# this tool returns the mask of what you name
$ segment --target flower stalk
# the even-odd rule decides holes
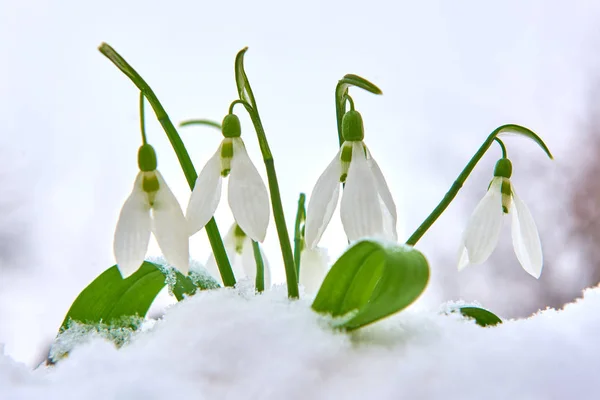
[[[274,165],[274,161],[266,136],[252,91],[243,66],[243,57],[248,48],[244,48],[237,54],[235,62],[235,68],[236,82],[241,100],[236,101],[231,105],[230,112],[234,105],[239,103],[243,104],[249,115],[254,126],[257,136],[264,163],[266,168],[272,209],[280,245],[285,270],[288,293],[288,297],[294,299],[299,297],[297,273],[296,269],[288,231],[286,225],[278,181]]]
[[[304,224],[306,217],[305,203],[306,197],[305,193],[300,193],[298,203],[295,225],[294,248],[294,260],[298,278],[300,275],[300,268],[301,254],[304,247]]]
[[[524,127],[514,124],[507,124],[499,127],[490,134],[468,163],[440,202],[430,214],[409,238],[406,242],[407,245],[414,246],[445,210],[455,197],[472,171],[490,147],[494,141],[497,141],[501,147],[504,158],[506,155],[506,150],[502,142],[497,139],[498,135],[507,132],[516,133],[528,137],[536,142],[544,151],[550,159],[554,158],[541,138],[532,131]]]
[[[176,154],[189,186],[192,191],[197,178],[197,173],[186,149],[176,129],[170,119],[164,108],[151,88],[133,67],[126,62],[124,58],[120,55],[108,44],[102,43],[98,50],[105,56],[136,85],[146,98],[152,107],[158,120],[163,128]],[[206,225],[206,230],[223,282],[225,286],[234,286],[236,282],[230,263],[228,259],[216,221],[212,218]]]

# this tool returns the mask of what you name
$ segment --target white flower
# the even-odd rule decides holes
[[[189,239],[186,221],[180,206],[158,170],[152,171],[140,171],[136,178],[132,192],[124,204],[116,228],[114,239],[114,253],[118,267],[123,277],[127,277],[135,272],[143,262],[146,254],[151,232],[153,232],[160,248],[166,260],[186,275],[189,268]]]
[[[306,247],[301,251],[299,282],[304,287],[306,294],[315,294],[319,289],[327,272],[328,260],[327,250],[321,248],[312,248]]]
[[[541,275],[543,263],[542,249],[537,229],[531,213],[527,207],[516,194],[509,179],[510,173],[508,177],[498,176],[494,177],[486,194],[477,206],[469,221],[463,237],[458,266],[459,271],[469,264],[481,264],[487,260],[497,245],[503,222],[503,214],[512,213],[512,237],[514,250],[521,265],[526,272],[536,278]]]
[[[245,233],[254,240],[260,242],[264,241],[270,217],[270,210],[267,190],[256,168],[248,156],[243,140],[239,136],[239,121],[235,115],[228,115],[223,122],[223,132],[225,136],[217,151],[207,163],[199,174],[186,211],[190,231],[192,235],[202,229],[213,216],[220,200],[221,194],[222,178],[229,175],[228,192],[229,204],[235,220]],[[234,132],[227,131],[233,126],[227,121],[233,121]]]
[[[256,279],[256,265],[251,238],[244,233],[235,222],[223,239],[225,249],[233,270],[236,280],[242,279],[247,277],[254,283]],[[206,264],[207,270],[222,284],[222,280],[213,254],[211,254]],[[261,247],[261,253],[264,266],[264,286],[266,290],[271,287],[271,281],[270,270],[268,261]]]
[[[345,141],[336,156],[319,178],[312,192],[307,210],[306,229],[306,243],[308,247],[313,248],[317,245],[332,216],[337,205],[341,182],[346,183],[342,196],[340,214],[344,229],[349,240],[354,241],[364,237],[376,237],[397,241],[396,225],[397,221],[396,207],[385,179],[378,165],[371,155],[365,144],[361,141]]]

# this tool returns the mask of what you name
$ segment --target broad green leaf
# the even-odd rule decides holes
[[[254,108],[256,108],[255,100],[246,74],[244,68],[244,58],[245,52],[249,49],[246,47],[240,50],[236,56],[235,63],[235,78],[239,96],[240,100],[242,100],[248,103]]]
[[[60,330],[65,328],[71,320],[92,324],[102,322],[108,324],[118,321],[123,317],[136,315],[144,317],[156,296],[165,285],[165,275],[153,264],[145,262],[136,272],[127,278],[123,279],[116,265],[110,268],[104,272],[82,291],[73,303],[66,316]]]
[[[71,320],[87,324],[96,324],[101,322],[108,325],[116,325],[130,317],[137,316],[143,318],[159,292],[168,284],[170,290],[180,302],[187,295],[193,295],[197,290],[212,289],[220,286],[212,277],[193,273],[188,277],[173,269],[153,262],[146,261],[136,272],[127,278],[123,279],[116,265],[111,267],[100,275],[81,292],[71,306],[61,326],[61,331],[66,328]]]
[[[371,241],[361,241],[350,248],[337,260],[328,273],[312,305],[313,309],[320,313],[326,313],[339,318],[333,322],[336,327],[352,330],[369,324],[402,310],[416,300],[424,290],[429,278],[429,267],[426,259],[420,252],[411,247],[403,245],[384,245]]]
[[[540,137],[528,128],[519,125],[513,124],[508,124],[497,128],[495,136],[510,134],[515,134],[519,135],[524,136],[532,140],[538,144],[550,159],[554,159],[549,149]]]
[[[461,307],[459,310],[462,315],[469,318],[473,318],[477,324],[483,327],[492,326],[503,323],[501,319],[490,311],[478,307],[472,306],[467,306],[465,307]]]

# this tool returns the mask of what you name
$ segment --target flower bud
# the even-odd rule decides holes
[[[342,133],[344,140],[349,141],[362,141],[364,138],[364,130],[362,118],[359,112],[353,110],[349,110],[343,117],[342,122]]]
[[[228,138],[241,137],[241,127],[239,119],[236,115],[232,114],[227,114],[223,120],[222,125],[222,133],[224,137]]]
[[[138,165],[141,171],[148,172],[156,170],[157,166],[157,159],[155,151],[152,146],[148,144],[144,144],[139,148],[138,153]]]
[[[506,178],[510,178],[512,174],[512,164],[510,160],[506,158],[501,158],[503,159],[498,160],[495,166],[494,172],[494,176]]]

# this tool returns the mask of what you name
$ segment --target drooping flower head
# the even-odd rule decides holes
[[[190,199],[186,213],[188,221],[190,234],[194,234],[203,228],[213,216],[219,203],[221,196],[222,179],[228,176],[228,199],[230,208],[237,223],[246,234],[255,241],[262,242],[265,238],[270,216],[270,210],[267,189],[256,168],[248,156],[241,134],[240,122],[237,116],[229,113],[223,120],[222,131],[224,138],[216,152],[210,159],[199,174]]]
[[[253,283],[256,278],[257,269],[252,242],[250,237],[246,235],[237,223],[234,223],[229,230],[223,239],[225,249],[232,266],[236,280],[248,277]],[[261,253],[264,266],[264,284],[266,290],[271,287],[271,277],[269,263],[261,248]],[[211,254],[206,264],[207,270],[221,282],[221,277],[213,254]]]
[[[136,178],[132,192],[122,207],[114,236],[114,253],[118,267],[123,277],[127,277],[135,272],[143,262],[146,254],[151,232],[153,232],[160,248],[166,260],[186,275],[189,268],[189,239],[186,221],[180,206],[161,174],[157,169],[157,161],[154,149],[149,144],[145,144],[140,147],[138,154],[138,162],[140,170]]]
[[[543,263],[542,249],[537,228],[529,209],[516,194],[510,179],[512,172],[512,164],[506,157],[497,162],[493,178],[486,194],[474,210],[463,236],[458,267],[460,271],[469,264],[481,264],[487,260],[497,245],[505,214],[512,214],[512,240],[515,253],[521,265],[525,271],[536,278],[541,275]]]
[[[304,288],[306,294],[315,294],[319,289],[324,279],[328,269],[328,264],[329,258],[326,249],[319,247],[311,248],[306,246],[301,252],[300,265],[299,282]]]
[[[306,216],[306,242],[308,247],[313,248],[318,244],[337,206],[341,184],[345,183],[341,204],[340,214],[345,232],[349,240],[353,241],[366,237],[377,237],[397,241],[396,225],[397,221],[396,207],[385,179],[378,165],[363,141],[364,133],[362,117],[357,111],[351,110],[344,115],[342,122],[342,132],[345,141],[335,157],[319,178],[311,194]]]

